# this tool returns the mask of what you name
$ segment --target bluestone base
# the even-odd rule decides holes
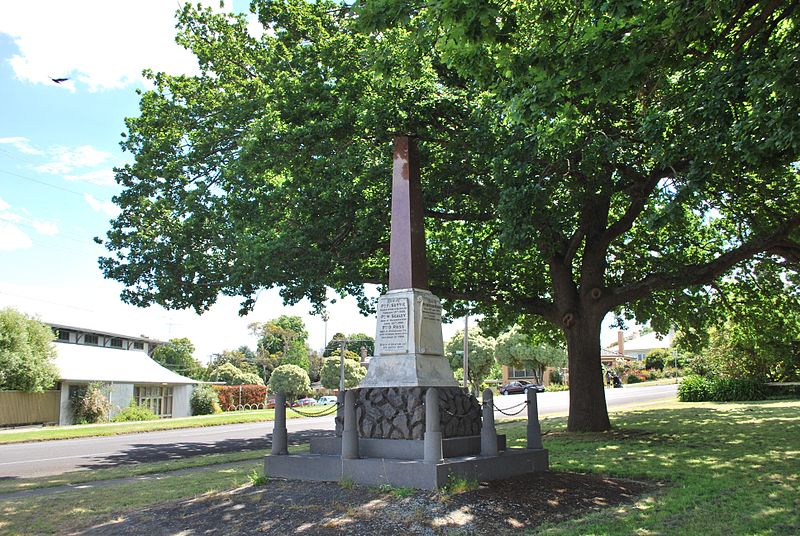
[[[548,451],[544,449],[509,448],[493,457],[463,456],[448,458],[438,463],[427,463],[421,460],[410,460],[383,458],[344,459],[334,455],[313,454],[265,456],[265,474],[270,477],[314,481],[337,481],[349,479],[356,483],[366,485],[380,485],[387,484],[398,487],[409,487],[432,490],[445,486],[451,475],[469,480],[484,481],[498,480],[524,474],[547,471],[549,467]]]
[[[402,440],[363,438],[359,440],[359,454],[364,458],[386,458],[411,460],[424,458],[424,440]],[[447,458],[480,454],[481,437],[477,435],[453,438],[443,438],[442,443],[443,458]],[[310,453],[317,454],[340,456],[341,452],[341,437],[311,437],[310,442]],[[506,446],[506,436],[502,434],[497,434],[498,450],[504,450]]]

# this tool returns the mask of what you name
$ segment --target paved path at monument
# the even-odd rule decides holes
[[[72,471],[188,457],[209,453],[264,449],[270,447],[271,422],[163,431],[115,436],[0,445],[0,478],[25,478],[54,475]],[[645,406],[650,403],[675,397],[676,384],[656,386],[628,387],[621,389],[606,389],[608,408]],[[334,429],[334,421],[332,417],[289,419],[287,425],[291,440],[307,439],[313,434],[326,434]],[[540,393],[538,403],[541,416],[567,413],[569,392]],[[496,396],[495,403],[502,408],[508,408],[524,400],[524,395]],[[496,418],[504,417],[497,412]]]

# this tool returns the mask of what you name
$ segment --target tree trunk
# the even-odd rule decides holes
[[[607,410],[600,357],[600,333],[602,319],[584,318],[579,316],[574,324],[564,329],[567,341],[569,370],[569,391],[570,405],[568,423],[568,432],[593,432],[609,430],[611,427]]]

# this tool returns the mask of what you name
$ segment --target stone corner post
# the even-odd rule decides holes
[[[344,428],[342,434],[342,442],[341,455],[342,459],[359,459],[359,443],[358,432],[356,423],[355,400],[356,390],[350,389],[345,392],[344,417]]]
[[[286,395],[282,392],[277,392],[275,402],[275,411],[271,453],[273,455],[284,455],[288,454],[288,435],[286,425]]]
[[[494,419],[493,391],[488,387],[483,393],[482,415],[481,438],[481,456],[498,456],[498,445],[497,434]]]
[[[434,386],[427,389],[425,400],[425,416],[426,428],[424,436],[424,462],[429,463],[439,463],[443,462],[442,437],[440,420],[438,391]]]
[[[527,392],[527,406],[528,412],[527,435],[527,449],[541,449],[543,448],[540,425],[538,417],[538,411],[537,394],[534,390],[530,389]]]

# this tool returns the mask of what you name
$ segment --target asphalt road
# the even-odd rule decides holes
[[[218,426],[91,438],[0,445],[0,479],[25,478],[56,475],[77,470],[88,470],[187,457],[203,454],[263,449],[270,447],[272,422]],[[674,397],[677,389],[674,385],[606,389],[607,404],[609,408],[638,407]],[[334,416],[293,419],[286,421],[292,444],[306,442],[310,436],[329,434],[334,428]],[[540,416],[566,414],[568,406],[568,392],[539,393],[538,402]],[[525,400],[524,394],[495,397],[495,405],[501,409],[512,408]],[[496,418],[503,418],[502,414],[496,412]]]

